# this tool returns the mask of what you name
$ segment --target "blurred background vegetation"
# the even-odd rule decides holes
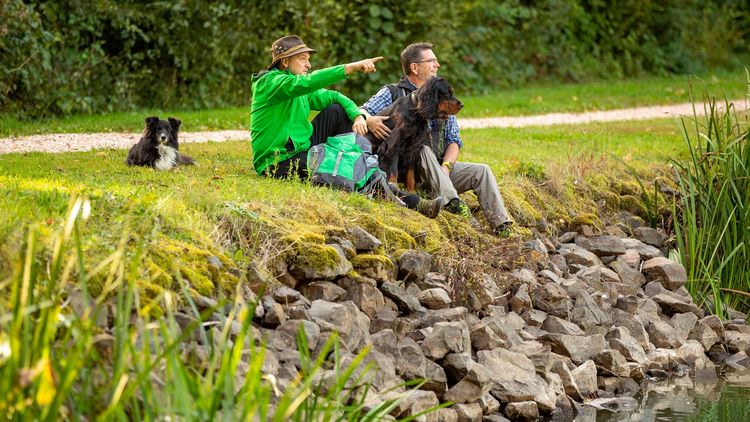
[[[355,77],[338,87],[359,103],[383,85],[401,76],[398,55],[406,44],[419,41],[432,41],[443,66],[441,72],[460,92],[478,94],[539,82],[554,81],[571,82],[693,72],[746,65],[750,56],[750,11],[745,0],[630,0],[626,1],[582,0],[470,0],[439,3],[429,0],[341,1],[329,0],[260,0],[255,2],[191,0],[147,2],[141,1],[78,0],[36,2],[5,0],[0,3],[0,108],[3,114],[26,118],[132,110],[146,107],[196,109],[250,104],[249,77],[269,63],[269,45],[280,36],[294,32],[319,51],[312,64],[319,68],[381,54],[387,58],[376,74]]]

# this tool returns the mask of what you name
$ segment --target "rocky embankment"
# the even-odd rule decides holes
[[[649,382],[688,374],[696,379],[715,380],[723,367],[742,369],[749,366],[750,330],[741,314],[733,313],[734,320],[722,321],[695,305],[684,286],[687,274],[682,266],[664,257],[666,236],[627,215],[599,234],[587,226],[554,239],[538,237],[520,246],[532,258],[510,271],[503,287],[490,279],[457,287],[447,276],[433,271],[433,257],[420,250],[404,250],[391,257],[381,253],[380,241],[360,228],[351,229],[348,236],[327,239],[327,245],[336,251],[335,258],[314,262],[294,258],[274,270],[277,278],[253,266],[248,273],[253,290],[262,284],[274,286],[259,299],[253,328],[256,338],[263,338],[268,349],[264,369],[282,388],[294,378],[300,361],[294,337],[302,325],[310,348],[316,354],[334,330],[340,335],[344,364],[366,345],[372,348],[366,360],[375,365],[369,399],[374,403],[404,389],[393,388],[406,381],[424,377],[426,381],[419,390],[405,398],[392,414],[397,417],[412,415],[446,400],[455,404],[419,418],[431,421],[487,421],[553,419],[568,420],[591,408],[632,408],[634,395]],[[206,346],[196,342],[186,345],[185,353],[201,355]],[[462,306],[456,306],[457,293],[463,295]],[[254,300],[254,292],[247,288],[247,300]]]

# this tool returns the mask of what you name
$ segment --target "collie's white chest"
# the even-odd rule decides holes
[[[154,167],[159,170],[168,170],[175,166],[177,162],[177,151],[172,146],[161,145],[157,147],[159,154],[159,159],[154,163]]]

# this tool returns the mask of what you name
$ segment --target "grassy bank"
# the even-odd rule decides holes
[[[578,112],[688,102],[688,75],[676,76],[570,84],[534,86],[473,97],[459,96],[467,105],[460,115],[464,117],[513,116],[539,114],[554,112]],[[141,132],[143,119],[148,115],[177,116],[183,121],[183,129],[191,131],[236,129],[247,129],[249,118],[248,106],[232,108],[196,111],[188,110],[146,110],[98,115],[80,115],[41,121],[22,121],[0,116],[0,137],[49,133],[121,132]],[[746,89],[743,72],[722,72],[696,76],[693,83],[699,88],[705,84],[711,92],[718,94],[725,93],[728,98],[742,98]]]

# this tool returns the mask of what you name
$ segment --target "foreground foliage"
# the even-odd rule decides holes
[[[707,302],[720,316],[727,317],[727,306],[750,312],[750,146],[748,117],[736,114],[735,105],[726,101],[722,104],[713,99],[709,104],[705,119],[695,118],[693,123],[681,122],[682,132],[691,154],[687,162],[677,162],[680,198],[676,212],[675,227],[679,255],[688,272],[688,288],[696,301]]]
[[[238,284],[233,302],[199,310],[187,283],[181,280],[181,290],[176,293],[164,292],[156,301],[164,310],[162,317],[154,318],[143,302],[136,274],[144,243],[125,232],[117,250],[100,263],[83,262],[81,230],[91,212],[89,199],[73,195],[64,222],[51,236],[52,244],[40,244],[39,226],[30,226],[26,232],[24,247],[13,276],[0,281],[0,416],[14,420],[96,419],[101,420],[161,420],[167,418],[198,420],[381,420],[398,404],[406,391],[376,403],[366,403],[368,378],[373,367],[362,362],[368,351],[365,347],[348,365],[341,365],[337,337],[331,335],[316,357],[311,355],[302,330],[298,338],[301,362],[299,376],[280,391],[274,378],[262,374],[265,347],[254,336],[251,324],[255,304],[243,302]],[[192,311],[192,322],[187,325],[175,315],[175,295],[182,297]],[[96,296],[91,294],[89,283],[98,272],[106,273],[106,284]],[[207,356],[199,358],[190,346],[195,340],[211,346]],[[208,319],[215,312],[226,312],[224,324],[214,329]],[[320,372],[330,369],[335,373],[324,387]]]

